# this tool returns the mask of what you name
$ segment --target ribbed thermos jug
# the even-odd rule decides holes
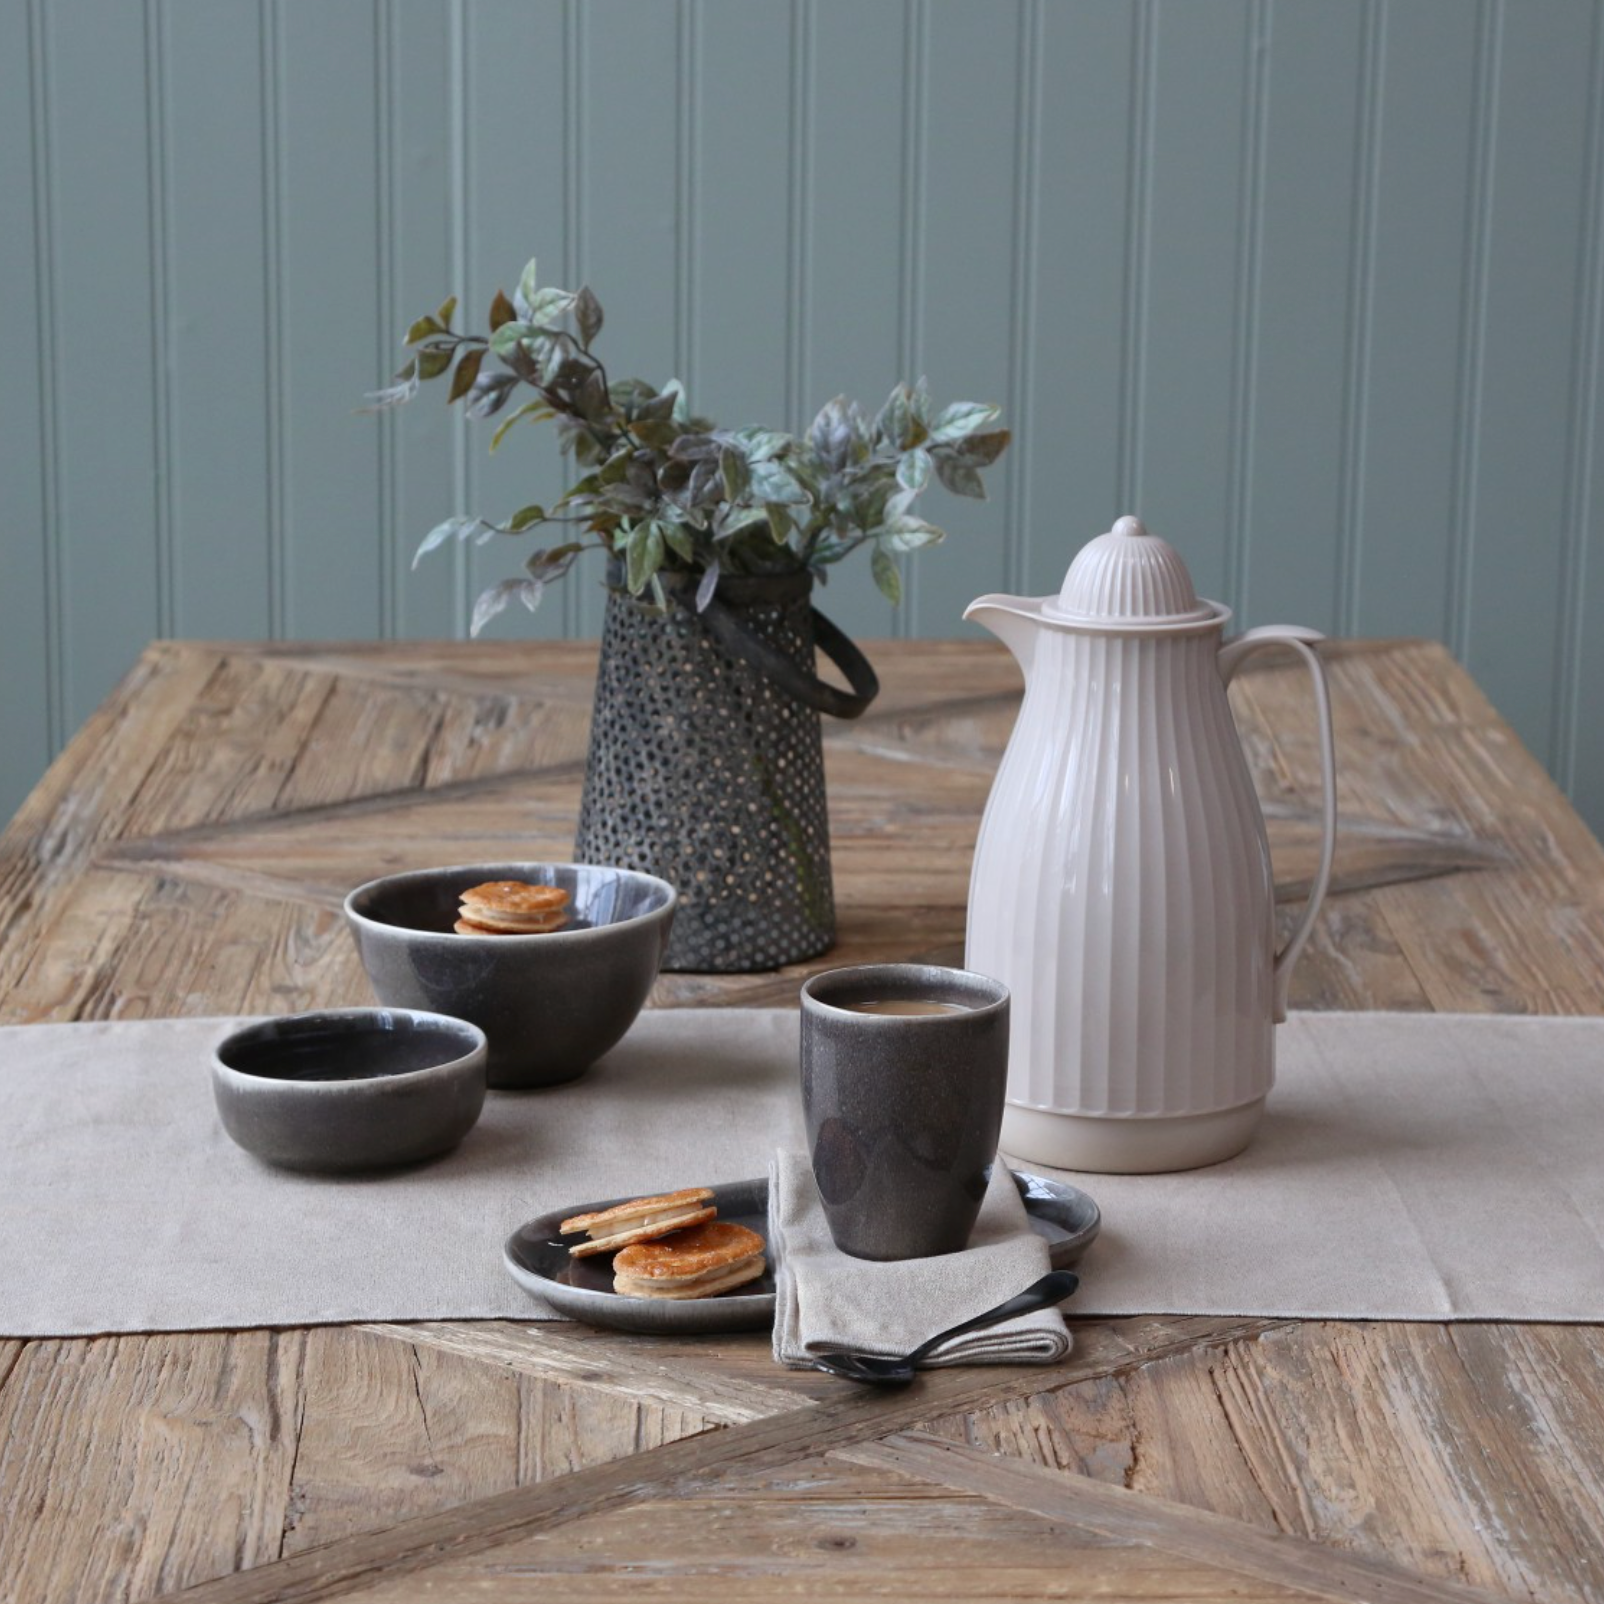
[[[1143,1172],[1189,1168],[1226,1159],[1249,1143],[1274,1078],[1274,1025],[1285,1016],[1287,982],[1328,885],[1335,835],[1334,750],[1327,688],[1312,629],[1269,625],[1224,642],[1229,609],[1198,597],[1179,554],[1131,516],[1080,550],[1058,595],[1044,598],[981,597],[965,611],[1007,643],[1024,670],[1026,694],[985,810],[971,876],[966,965],[1005,982],[1012,992],[1012,1042],[1002,1148],[1011,1155],[1078,1171]],[[1250,651],[1273,644],[1297,651],[1313,673],[1324,768],[1323,851],[1308,905],[1285,947],[1276,951],[1273,882],[1264,822],[1226,694],[1227,680]]]

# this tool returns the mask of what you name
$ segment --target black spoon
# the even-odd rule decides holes
[[[1058,1303],[1076,1291],[1079,1277],[1071,1271],[1053,1271],[1000,1305],[941,1332],[899,1359],[842,1351],[809,1356],[815,1368],[857,1382],[874,1385],[904,1385],[912,1380],[919,1362],[950,1338]]]

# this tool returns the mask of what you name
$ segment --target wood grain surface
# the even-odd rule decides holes
[[[0,1343],[0,1597],[8,1601],[199,1599],[844,1598],[1379,1599],[1387,1604],[1604,1599],[1604,1349],[1594,1328],[1145,1319],[1076,1323],[1074,1354],[1049,1369],[941,1370],[890,1396],[774,1366],[764,1338],[636,1339],[558,1323],[456,1322]],[[570,853],[588,725],[594,646],[157,644],[69,745],[0,840],[0,1017],[10,1022],[288,1010],[369,1000],[337,908],[351,884],[401,866]],[[1293,982],[1297,1007],[1591,1013],[1604,1011],[1604,852],[1467,676],[1434,644],[1330,644],[1343,813],[1335,890]],[[1018,704],[1018,672],[1001,650],[963,642],[875,646],[885,692],[866,718],[825,732],[841,939],[818,963],[767,975],[661,977],[652,1005],[791,1006],[807,970],[870,958],[961,959],[969,861],[980,813]],[[1270,824],[1283,919],[1291,920],[1317,853],[1318,758],[1304,674],[1273,659],[1249,665],[1231,693]]]

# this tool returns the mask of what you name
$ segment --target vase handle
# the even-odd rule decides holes
[[[853,690],[845,692],[803,669],[767,641],[751,633],[715,596],[699,615],[720,645],[767,677],[793,698],[823,713],[844,719],[856,719],[866,710],[880,689],[873,667],[854,642],[816,608],[810,608],[816,646],[843,672]]]

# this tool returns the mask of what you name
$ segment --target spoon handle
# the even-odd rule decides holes
[[[999,1305],[954,1326],[929,1339],[907,1356],[906,1364],[916,1365],[944,1343],[958,1336],[999,1323],[1007,1319],[1056,1304],[1071,1295],[1078,1287],[1078,1276],[1071,1271],[1059,1270],[1049,1273],[1027,1288]]]

